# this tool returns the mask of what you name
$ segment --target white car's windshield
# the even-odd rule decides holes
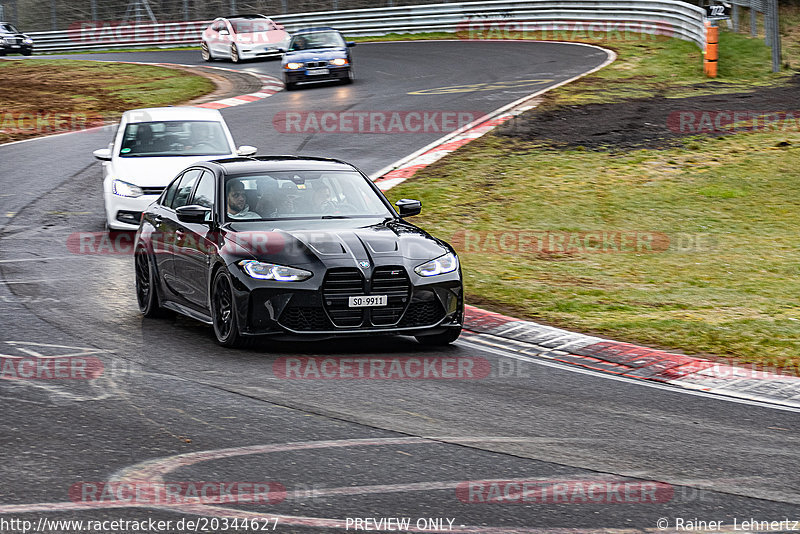
[[[204,155],[226,155],[232,152],[221,124],[215,121],[165,121],[161,122],[153,122],[131,123],[126,125],[119,153],[119,157],[195,156]]]
[[[4,32],[13,33],[19,33],[19,32],[15,27],[10,24],[2,24],[0,27]]]
[[[239,175],[228,177],[225,186],[225,207],[228,220],[261,220],[369,217],[389,217],[394,215],[359,173],[343,171],[282,171],[255,175]]]
[[[229,21],[233,29],[236,34],[245,34],[272,31],[277,29],[272,21],[265,19],[257,19],[253,20],[243,19],[230,19]]]

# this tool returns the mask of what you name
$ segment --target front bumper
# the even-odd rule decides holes
[[[279,44],[251,45],[239,43],[237,46],[240,59],[246,60],[249,59],[255,59],[263,57],[276,57],[282,55],[283,51]]]
[[[138,230],[142,212],[154,201],[158,199],[159,195],[143,195],[139,197],[123,197],[110,192],[105,192],[105,208],[108,227],[115,230]]]
[[[320,71],[320,69],[302,69],[292,70],[284,69],[284,83],[296,83],[322,81],[339,80],[346,79],[349,75],[351,66],[340,67],[326,67],[328,72],[324,74],[309,74],[309,72]]]
[[[28,54],[32,53],[33,49],[33,45],[25,44],[11,44],[5,43],[0,45],[0,53],[6,54],[11,53],[17,53]]]
[[[386,307],[363,308],[347,308],[346,297],[364,294],[362,291],[331,297],[324,283],[308,284],[279,284],[254,281],[231,265],[239,323],[242,335],[268,335],[289,339],[321,339],[335,337],[374,335],[428,335],[443,332],[449,328],[461,327],[463,323],[463,286],[459,272],[439,276],[434,282],[414,275],[406,276],[408,287],[404,290],[371,288],[369,295],[389,294],[389,303]]]

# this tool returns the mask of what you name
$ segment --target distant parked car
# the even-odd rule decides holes
[[[165,107],[140,109],[125,111],[113,140],[108,147],[94,151],[93,156],[103,162],[103,182],[105,209],[108,229],[117,230],[137,230],[142,213],[148,205],[156,199],[179,171],[200,161],[233,156],[249,156],[255,154],[257,148],[250,146],[243,146],[236,149],[230,132],[219,110],[192,107]]]
[[[318,27],[299,30],[293,34],[291,41],[282,61],[283,80],[287,90],[294,89],[298,83],[323,81],[324,80],[339,80],[345,83],[351,83],[355,79],[352,63],[352,56],[350,50],[357,43],[345,41],[340,32],[330,27]]]
[[[8,53],[19,53],[26,56],[31,56],[33,49],[33,40],[27,35],[22,33],[11,24],[7,22],[0,22],[0,56],[4,56]]]
[[[238,15],[227,18],[217,18],[212,23],[203,33],[201,39],[201,52],[203,60],[208,61],[219,58],[229,59],[235,63],[244,60],[262,57],[278,56],[284,52],[288,46],[290,38],[284,27],[263,15],[255,14],[253,15]]]

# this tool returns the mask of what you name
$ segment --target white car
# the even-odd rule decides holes
[[[201,53],[203,60],[208,61],[219,58],[224,58],[236,63],[242,60],[281,55],[288,47],[290,36],[285,30],[283,26],[263,15],[239,15],[231,17],[215,19],[210,26],[205,29],[201,37]]]
[[[94,157],[103,162],[103,180],[104,198],[107,227],[113,230],[136,230],[140,222],[141,214],[150,203],[157,199],[165,187],[183,169],[199,161],[223,158],[227,156],[251,156],[258,150],[251,146],[235,147],[232,136],[219,110],[191,107],[166,107],[130,110],[123,114],[114,138],[108,148],[98,149],[93,152]]]

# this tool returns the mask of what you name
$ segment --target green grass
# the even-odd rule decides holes
[[[216,86],[207,78],[183,71],[154,66],[67,60],[30,59],[25,61],[0,61],[0,78],[4,79],[2,91],[3,101],[0,111],[0,130],[0,142],[22,139],[55,132],[55,124],[49,121],[41,127],[30,128],[28,123],[22,123],[21,131],[8,131],[11,125],[21,126],[13,118],[25,113],[41,116],[58,112],[60,117],[73,117],[77,124],[114,120],[125,110],[141,107],[151,107],[182,103],[211,92]]]
[[[780,369],[797,374],[800,369],[800,238],[796,227],[800,207],[800,130],[793,128],[787,131],[744,133],[718,138],[692,137],[682,147],[663,150],[609,151],[563,150],[492,133],[460,149],[389,192],[390,199],[420,198],[425,208],[414,222],[453,243],[460,252],[465,278],[467,302],[562,327],[653,346]],[[676,97],[729,92],[787,83],[788,72],[770,73],[769,51],[758,41],[730,33],[722,33],[720,77],[712,83],[702,76],[701,56],[693,44],[676,41],[645,43],[605,43],[620,55],[617,62],[595,74],[551,92],[543,105],[547,107],[621,101],[631,97]],[[568,239],[586,231],[641,232],[663,246],[600,254],[574,248],[537,251],[534,246],[516,241],[518,233],[528,231],[528,243],[533,232],[554,232]],[[505,235],[505,250],[498,246]]]

